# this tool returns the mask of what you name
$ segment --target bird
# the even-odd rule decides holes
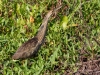
[[[37,34],[35,36],[24,43],[19,47],[12,57],[12,59],[16,60],[21,59],[25,59],[32,56],[37,53],[43,42],[46,34],[47,29],[47,25],[50,18],[53,13],[57,11],[57,10],[61,8],[61,6],[58,7],[54,9],[51,9],[46,15],[43,20],[41,25],[38,30]]]

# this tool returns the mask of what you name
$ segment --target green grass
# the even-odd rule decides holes
[[[0,1],[0,75],[46,75],[44,74],[51,75],[59,75],[63,74],[69,70],[70,70],[70,75],[72,71],[73,72],[77,71],[78,67],[74,64],[81,61],[79,61],[80,54],[80,51],[84,49],[84,50],[88,52],[88,54],[86,54],[82,55],[88,57],[88,61],[92,59],[96,56],[100,54],[100,21],[100,0],[63,0],[62,4],[63,6],[62,8],[55,19],[51,18],[51,19],[48,24],[48,30],[47,32],[45,41],[38,53],[36,57],[23,60],[12,60],[12,56],[16,51],[19,46],[24,42],[31,38],[36,34],[44,16],[48,11],[47,9],[49,9],[53,4],[57,4],[55,0],[43,0],[41,1],[37,0],[33,2],[30,0],[29,1],[25,0],[16,1],[10,0],[12,1],[7,0],[4,0]],[[30,22],[30,17],[32,16],[34,20],[34,22]],[[63,18],[66,17],[65,19]]]

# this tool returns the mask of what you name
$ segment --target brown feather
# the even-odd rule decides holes
[[[23,44],[22,43],[22,47],[21,45],[16,52],[12,57],[14,59],[23,59],[28,57],[34,53],[36,53],[37,47],[38,44],[39,46],[38,42],[38,38],[37,37],[33,37],[35,38],[30,39],[26,42]]]

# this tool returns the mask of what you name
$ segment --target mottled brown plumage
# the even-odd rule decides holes
[[[22,43],[22,47],[21,45],[16,52],[12,57],[12,59],[24,59],[29,57],[35,54],[38,50],[42,44],[46,33],[47,28],[47,24],[49,19],[53,12],[56,12],[60,7],[59,8],[49,11],[46,16],[45,16],[41,25],[38,31],[38,32],[34,38],[30,39],[26,42],[23,44]]]

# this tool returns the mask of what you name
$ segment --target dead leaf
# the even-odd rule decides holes
[[[31,16],[30,17],[30,23],[33,23],[34,22],[34,18]]]

